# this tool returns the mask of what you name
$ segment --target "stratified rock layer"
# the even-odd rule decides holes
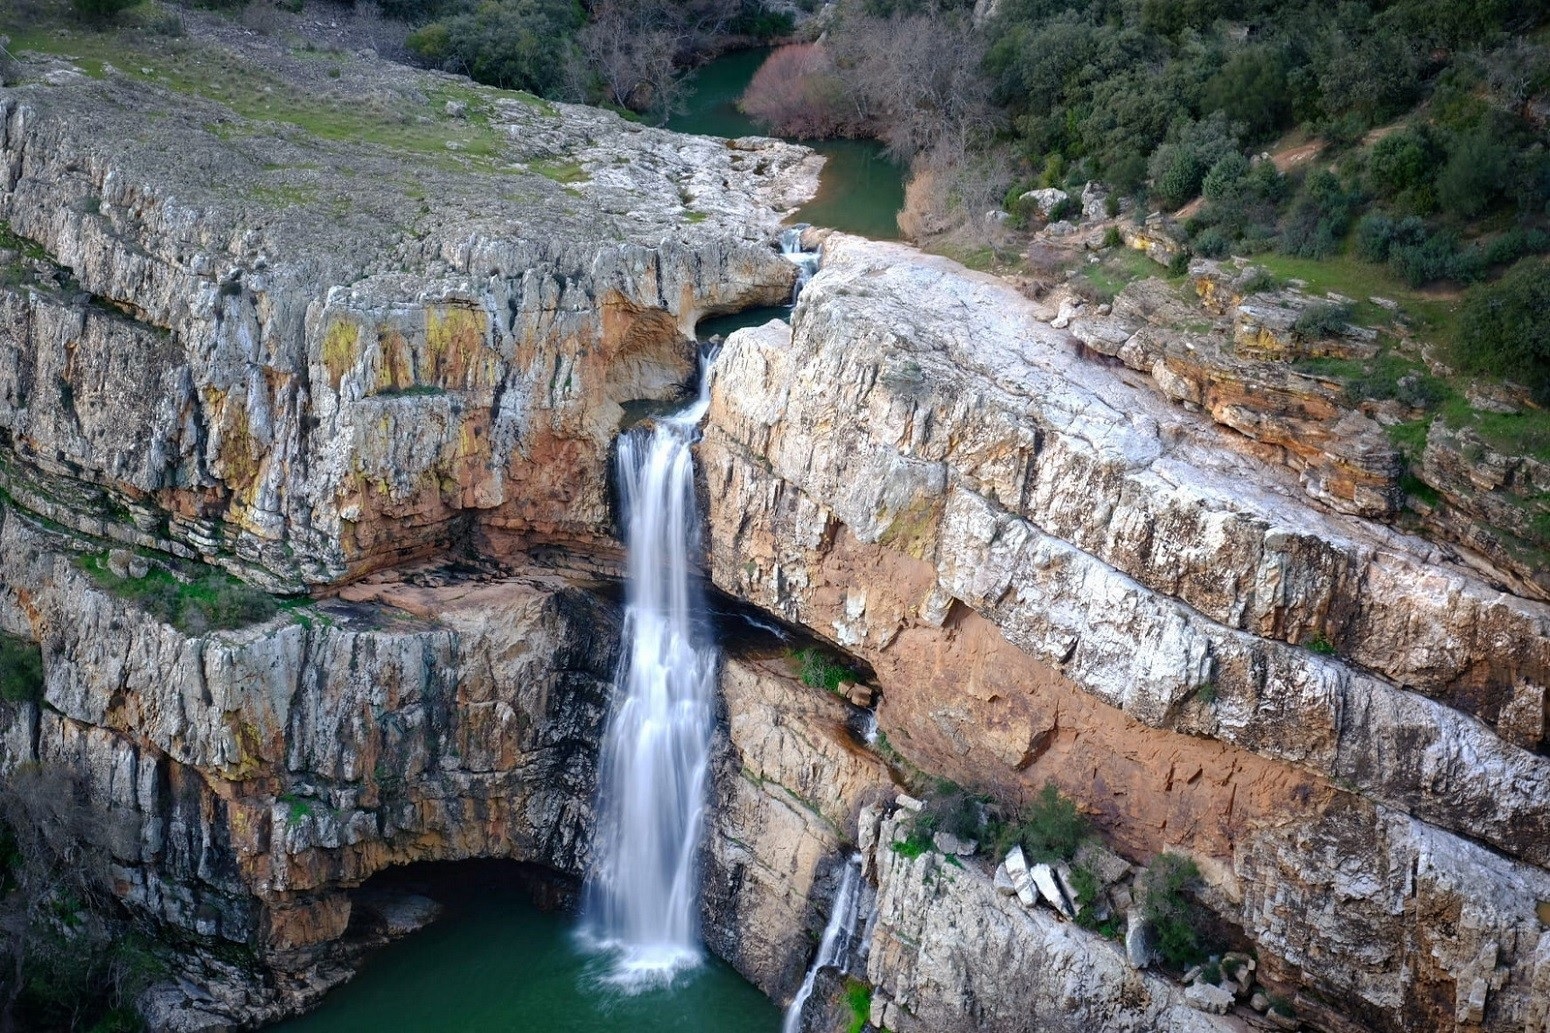
[[[882,689],[881,724],[894,746],[921,767],[970,784],[1027,792],[1053,777],[1139,858],[1168,846],[1193,851],[1220,894],[1219,908],[1300,980],[1378,1027],[1515,1029],[1531,1019],[1544,973],[1539,905],[1550,889],[1550,760],[1490,728],[1512,701],[1544,684],[1550,638],[1546,607],[1489,588],[1423,542],[1314,506],[1284,470],[1236,451],[1226,432],[1159,399],[1123,372],[1078,360],[1068,337],[1034,321],[1029,304],[1000,282],[903,248],[834,236],[824,246],[824,270],[805,290],[791,329],[775,324],[734,335],[718,363],[704,456],[712,508],[712,574],[721,587],[828,636],[873,666]],[[1371,908],[1393,917],[1382,949],[1354,973],[1342,947],[1371,931]],[[1297,912],[1316,921],[1292,930],[1283,904],[1322,899],[1336,870],[1347,906]],[[1429,947],[1419,928],[1449,910],[1472,916],[1452,929],[1447,949]],[[1312,843],[1348,844],[1335,861]],[[1461,874],[1472,865],[1496,875],[1472,881]]]
[[[644,129],[594,109],[551,106],[397,66],[352,63],[338,83],[369,112],[385,90],[398,106],[382,118],[385,143],[348,146],[261,122],[120,72],[99,80],[57,72],[0,93],[0,218],[69,272],[64,290],[0,289],[0,485],[30,508],[69,526],[215,562],[276,588],[330,582],[446,546],[467,534],[470,518],[499,533],[592,546],[607,544],[606,452],[627,400],[671,398],[694,373],[693,326],[702,315],[785,300],[795,272],[771,244],[780,217],[813,189],[814,161],[806,150],[767,140],[729,142]],[[494,158],[415,152],[399,121],[447,122],[434,97],[453,86],[473,94]],[[235,57],[240,74],[255,75],[259,58],[302,76],[306,60],[283,51]]]

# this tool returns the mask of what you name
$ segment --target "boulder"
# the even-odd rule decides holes
[[[1069,891],[1065,881],[1055,867],[1049,864],[1041,863],[1031,867],[1029,872],[1030,878],[1042,898],[1058,912],[1068,918],[1075,918],[1076,910],[1072,900],[1073,896]]]
[[[1234,996],[1231,992],[1205,982],[1197,982],[1186,988],[1184,996],[1186,1001],[1190,1006],[1207,1013],[1220,1015],[1228,1013],[1234,1003]]]
[[[1056,188],[1042,188],[1026,192],[1020,196],[1019,201],[1036,205],[1043,216],[1047,217],[1060,205],[1069,200],[1069,195],[1066,191]]]
[[[1125,937],[1125,950],[1127,958],[1133,968],[1145,969],[1157,961],[1155,931],[1150,923],[1135,909],[1127,914],[1127,925]]]

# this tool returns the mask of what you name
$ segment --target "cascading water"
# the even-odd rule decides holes
[[[861,892],[860,856],[854,854],[848,861],[815,957],[798,992],[785,1014],[781,1033],[798,1033],[801,1026],[802,1011],[813,992],[818,973],[824,968],[839,967],[843,972],[848,961]]]
[[[779,236],[778,241],[782,255],[797,266],[798,273],[796,282],[793,287],[791,303],[795,305],[803,289],[819,269],[820,252],[802,250],[802,235],[803,225],[784,229]]]
[[[616,678],[616,698],[601,752],[596,864],[584,892],[585,934],[615,956],[611,979],[627,987],[658,985],[699,962],[697,856],[703,827],[714,708],[715,646],[706,636],[702,596],[691,574],[691,558],[699,540],[691,447],[709,403],[707,370],[713,354],[703,355],[699,398],[685,409],[627,433],[620,441],[616,463],[629,555],[623,656]]]

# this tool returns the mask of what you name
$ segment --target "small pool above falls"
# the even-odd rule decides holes
[[[873,140],[797,140],[791,141],[810,147],[826,157],[818,195],[794,215],[792,219],[875,239],[899,239],[897,214],[904,204],[904,168],[888,157],[882,145]],[[769,51],[761,49],[732,52],[714,60],[694,72],[684,111],[669,120],[666,127],[675,131],[733,137],[770,134],[764,126],[737,110],[737,103]]]

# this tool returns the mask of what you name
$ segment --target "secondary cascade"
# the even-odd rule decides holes
[[[800,988],[787,1010],[782,1025],[782,1033],[798,1033],[801,1027],[802,1011],[813,992],[818,973],[825,968],[837,967],[846,972],[850,956],[850,949],[860,901],[862,884],[859,855],[853,855],[846,863],[843,876],[816,954]]]
[[[818,251],[808,251],[803,249],[802,240],[802,231],[807,227],[803,224],[785,229],[780,233],[778,241],[782,255],[797,266],[798,275],[792,291],[791,304],[795,305],[803,289],[816,273],[820,265],[821,256]]]
[[[628,574],[623,653],[615,684],[615,701],[601,753],[595,866],[584,891],[584,934],[615,955],[612,980],[633,989],[659,985],[699,963],[697,856],[704,822],[713,719],[717,650],[707,633],[702,594],[690,570],[700,535],[691,447],[709,403],[708,367],[715,353],[702,354],[699,397],[686,408],[629,432],[619,440],[616,468],[626,529]]]

